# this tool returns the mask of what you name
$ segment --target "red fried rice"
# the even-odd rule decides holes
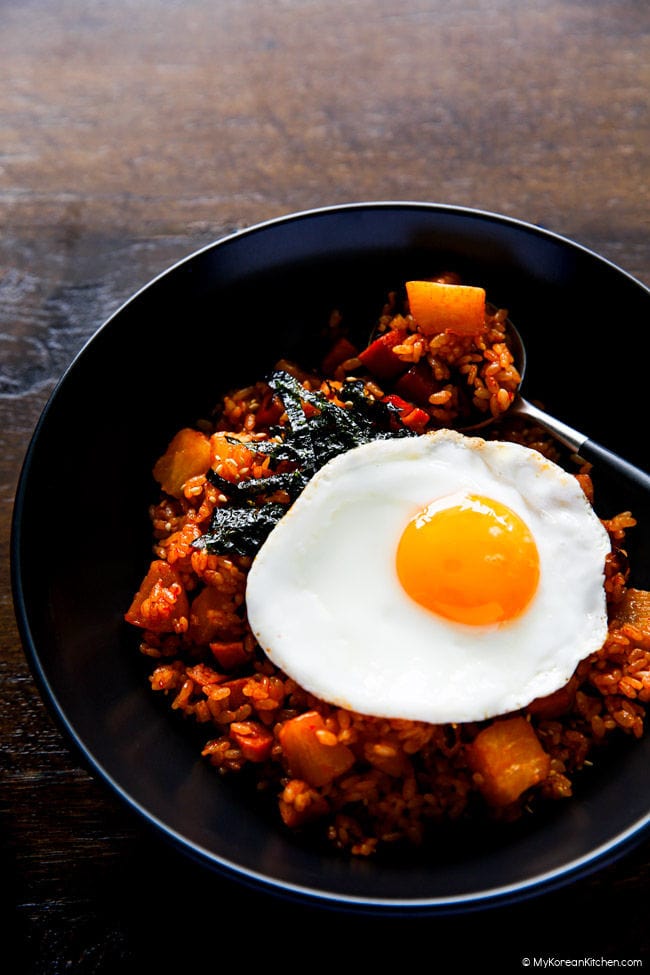
[[[581,662],[566,688],[521,710],[549,761],[544,776],[507,803],[491,803],[472,755],[473,742],[490,722],[442,725],[361,715],[317,699],[270,663],[256,644],[246,621],[245,582],[253,555],[216,551],[196,543],[208,531],[214,511],[230,505],[222,483],[236,484],[270,476],[270,454],[261,450],[287,418],[266,379],[223,395],[213,415],[190,432],[181,431],[154,468],[162,493],[151,509],[153,547],[151,567],[125,618],[141,630],[140,652],[151,661],[150,688],[167,696],[171,707],[204,730],[202,755],[222,776],[253,772],[257,788],[275,799],[278,819],[289,829],[312,830],[339,849],[366,856],[393,844],[421,845],[442,824],[483,820],[512,821],[553,800],[570,800],[580,770],[596,760],[606,742],[643,735],[645,707],[650,697],[650,598],[628,585],[629,568],[624,539],[636,522],[628,511],[602,521],[612,541],[604,572],[610,631],[602,648]],[[413,368],[432,377],[426,398],[413,402],[364,367],[364,357],[336,313],[329,324],[327,346],[316,371],[282,360],[276,366],[292,375],[303,387],[345,407],[340,395],[349,376],[362,380],[366,396],[377,402],[391,396],[402,423],[417,433],[507,413],[520,380],[506,341],[506,310],[488,311],[482,336],[422,335],[401,300],[392,294],[379,320],[375,337],[398,332],[391,351],[403,364],[400,375]],[[314,743],[346,758],[325,781],[310,781],[291,763],[282,729],[301,715],[313,715]],[[557,444],[525,419],[504,416],[486,435],[523,443],[573,471],[593,504],[594,487],[589,469],[576,458],[563,457]],[[280,487],[270,500],[286,506],[290,500]]]

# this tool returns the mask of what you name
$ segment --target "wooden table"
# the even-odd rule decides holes
[[[645,0],[547,0],[400,0],[112,0],[34,0],[0,6],[0,384],[3,444],[0,459],[3,552],[8,553],[12,504],[20,465],[33,427],[54,383],[84,341],[127,296],[177,259],[227,232],[285,212],[362,199],[430,200],[497,211],[548,227],[594,249],[650,284],[650,144],[649,140],[650,8]],[[50,719],[29,672],[16,631],[6,559],[0,605],[0,727],[2,739],[0,794],[0,880],[5,918],[14,916],[3,945],[3,971],[49,975],[159,970],[220,971],[223,964],[260,965],[270,956],[300,967],[315,957],[385,959],[392,948],[401,960],[433,970],[441,953],[454,952],[444,971],[479,971],[482,958],[501,971],[521,971],[525,958],[649,959],[650,844],[563,890],[512,907],[461,918],[414,919],[350,917],[277,902],[207,874],[162,846],[104,785],[87,775]],[[299,951],[289,939],[294,930],[307,932],[308,947]],[[237,923],[253,924],[254,937],[235,938]],[[9,945],[17,949],[19,961],[6,961]]]

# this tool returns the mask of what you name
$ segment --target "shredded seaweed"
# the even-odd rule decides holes
[[[262,478],[253,478],[233,483],[225,479],[211,468],[207,474],[207,478],[215,486],[232,502],[236,504],[251,500],[261,496],[267,496],[278,491],[285,491],[291,499],[295,499],[306,484],[306,480],[301,470],[297,469],[289,472],[275,473]]]
[[[286,506],[278,503],[265,503],[258,507],[252,506],[228,508],[214,508],[209,531],[200,537],[193,543],[195,548],[204,549],[213,554],[236,554],[244,556],[253,556],[261,546],[272,529],[286,511]]]
[[[373,440],[415,435],[402,422],[398,410],[390,403],[382,402],[367,394],[363,381],[351,380],[343,385],[338,395],[343,406],[330,400],[321,392],[307,390],[296,378],[286,371],[276,371],[268,378],[268,384],[280,401],[288,421],[271,429],[270,440],[248,445],[251,449],[269,457],[271,468],[266,477],[230,482],[211,469],[207,477],[229,501],[228,506],[214,508],[208,531],[194,542],[194,547],[206,550],[212,554],[234,553],[248,556],[256,554],[270,532],[317,471],[335,456]],[[283,491],[289,500],[282,504],[272,497]],[[280,464],[289,465],[291,470],[275,470]]]

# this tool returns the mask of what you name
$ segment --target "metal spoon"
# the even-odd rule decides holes
[[[650,475],[644,471],[572,427],[550,415],[521,396],[521,382],[519,389],[511,406],[504,416],[513,412],[536,422],[545,428],[574,453],[590,463],[606,467],[612,474],[638,489],[650,494]],[[515,365],[523,382],[526,364],[526,349],[520,334],[514,325],[508,320],[507,324],[511,341],[511,348]]]

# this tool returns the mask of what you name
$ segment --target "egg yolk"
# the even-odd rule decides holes
[[[468,494],[460,503],[441,508],[439,502],[432,503],[409,522],[398,544],[396,566],[401,585],[411,598],[427,609],[453,621],[471,625],[493,624],[513,619],[525,609],[535,593],[539,579],[539,556],[533,536],[523,520],[507,506],[491,499]]]

